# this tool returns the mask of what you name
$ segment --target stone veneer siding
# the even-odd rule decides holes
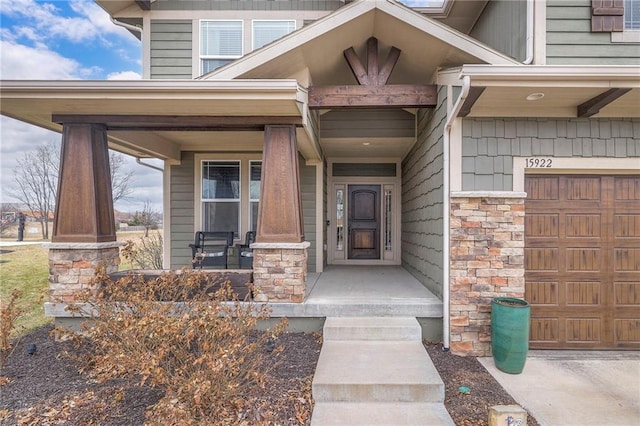
[[[106,267],[106,273],[112,273],[117,272],[120,261],[119,252],[120,243],[103,243],[89,244],[79,243],[75,244],[51,243],[49,247],[49,301],[53,303],[64,302],[68,303],[76,301],[76,294],[88,288],[88,284],[94,276],[96,268],[102,265]]]
[[[453,353],[458,355],[491,356],[491,302],[494,297],[508,297],[523,298],[525,290],[524,271],[524,193],[485,193],[463,192],[452,194],[450,215],[451,219],[450,298],[450,348]]]
[[[257,243],[252,245],[254,257],[253,262],[253,282],[256,288],[255,302],[285,302],[302,303],[305,296],[307,272],[307,249],[309,242],[297,244],[283,244]]]

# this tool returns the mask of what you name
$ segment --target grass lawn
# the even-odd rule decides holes
[[[32,245],[0,247],[0,299],[7,302],[14,289],[22,290],[22,296],[19,300],[18,305],[23,314],[18,320],[16,330],[18,334],[25,333],[45,324],[51,320],[44,316],[43,304],[48,290],[48,251],[39,244]]]
[[[0,247],[0,298],[3,302],[8,301],[10,296],[14,289],[20,290],[22,294],[18,304],[23,314],[18,320],[16,326],[16,337],[33,330],[51,321],[51,319],[44,316],[43,303],[47,300],[49,271],[48,270],[48,250],[43,248],[41,244]],[[133,240],[138,241],[144,232],[124,232],[117,235],[119,241]],[[131,264],[124,259],[121,259],[120,269],[131,269]],[[15,241],[15,236],[7,236],[6,241]],[[35,240],[32,234],[24,241]]]

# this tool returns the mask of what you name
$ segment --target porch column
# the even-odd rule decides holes
[[[115,222],[113,211],[112,191],[106,127],[100,124],[85,124],[63,123],[61,158],[56,206],[51,244],[49,245],[50,289],[50,301],[73,301],[75,293],[83,288],[90,280],[98,264],[105,264],[108,273],[117,271],[119,260],[119,245],[116,241]]]
[[[267,125],[265,129],[265,134],[262,167],[261,186],[256,243],[252,244],[254,255],[253,263],[254,281],[258,294],[255,300],[263,302],[302,302],[305,294],[305,286],[307,271],[307,250],[309,243],[304,241],[302,210],[297,144],[295,134],[295,125]]]

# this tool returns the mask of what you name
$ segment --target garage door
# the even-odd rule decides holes
[[[532,304],[531,315],[530,348],[568,348],[617,349],[640,348],[640,176],[527,175],[525,182],[527,197],[525,204],[525,298]]]

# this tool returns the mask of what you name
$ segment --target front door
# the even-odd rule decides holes
[[[380,185],[348,185],[348,259],[380,259]]]

